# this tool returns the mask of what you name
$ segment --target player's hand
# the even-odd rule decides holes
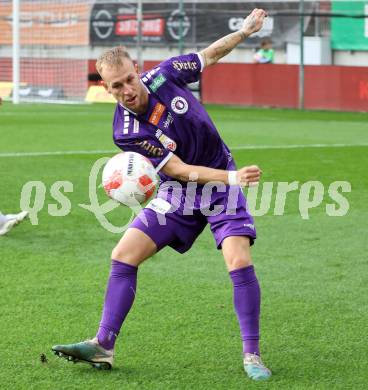
[[[238,170],[237,173],[237,180],[240,186],[249,186],[258,184],[260,180],[262,174],[262,170],[257,166],[255,165],[251,165],[253,166],[244,167]]]
[[[262,28],[264,21],[264,20],[267,15],[266,11],[262,10],[264,9],[259,9],[255,8],[245,19],[241,30],[246,36],[248,36],[258,31]]]

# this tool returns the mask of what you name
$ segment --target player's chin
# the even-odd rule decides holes
[[[137,109],[138,101],[137,97],[134,97],[134,98],[127,100],[123,103],[124,106],[132,110],[133,112],[136,107]]]

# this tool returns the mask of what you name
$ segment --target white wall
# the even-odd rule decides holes
[[[334,51],[333,54],[333,64],[335,65],[348,66],[368,66],[368,51]]]

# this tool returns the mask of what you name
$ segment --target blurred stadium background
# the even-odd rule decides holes
[[[238,29],[244,16],[255,7],[267,9],[269,16],[263,29],[257,34],[247,40],[216,66],[205,71],[199,87],[203,103],[211,103],[317,109],[367,111],[368,104],[368,1],[292,1],[223,1],[219,0],[145,1],[131,1],[51,0],[41,1],[0,0],[0,96],[9,100],[13,92],[13,77],[20,86],[19,93],[20,101],[33,101],[38,100],[78,102],[104,100],[109,99],[98,86],[88,90],[99,83],[94,67],[95,59],[105,48],[115,45],[125,45],[130,49],[133,58],[145,69],[168,57],[193,50],[197,51],[222,36]],[[271,65],[251,65],[254,52],[263,37],[271,37],[275,51],[275,63]],[[19,46],[19,65],[13,53],[18,52]],[[19,19],[19,23],[11,23],[15,14],[15,20]],[[14,93],[17,100],[18,89]]]

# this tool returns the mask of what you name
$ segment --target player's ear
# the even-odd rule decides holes
[[[134,63],[134,67],[137,74],[139,74],[139,67],[137,63],[135,61]]]
[[[108,87],[105,81],[104,80],[100,80],[99,84],[104,87],[106,91],[108,91]]]

